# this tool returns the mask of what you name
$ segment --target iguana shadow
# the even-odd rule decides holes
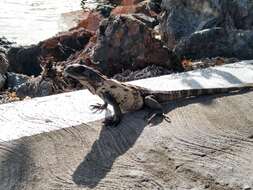
[[[74,172],[72,176],[73,181],[78,185],[87,187],[91,188],[95,188],[98,184],[107,174],[111,169],[113,164],[117,158],[125,153],[134,145],[136,141],[139,137],[147,124],[144,120],[145,115],[147,115],[147,111],[144,110],[132,113],[125,114],[122,121],[120,125],[115,128],[103,127],[100,133],[99,137],[93,144],[89,153],[85,157],[83,161],[79,165]],[[213,100],[219,97],[221,97],[244,93],[250,90],[245,90],[240,92],[235,93],[215,95],[209,96],[204,96],[175,101],[164,104],[164,108],[166,113],[168,113],[174,109],[180,107],[186,106],[190,104],[199,103],[203,104],[208,105],[212,104]],[[159,119],[154,123],[157,124],[163,121]]]
[[[133,146],[143,130],[146,125],[143,118],[143,111],[139,111],[134,113],[125,114],[121,123],[117,127],[113,128],[107,127],[103,127],[97,140],[93,144],[89,153],[85,157],[83,161],[79,165],[74,172],[72,176],[73,181],[78,185],[87,187],[92,188],[96,187],[99,182],[104,178],[111,169],[113,164],[117,158],[125,153]]]

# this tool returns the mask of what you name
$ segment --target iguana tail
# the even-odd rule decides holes
[[[154,95],[159,102],[164,102],[172,100],[180,99],[185,98],[195,97],[203,95],[209,95],[226,93],[231,92],[237,92],[244,89],[253,89],[253,83],[248,83],[244,84],[241,84],[236,86],[230,87],[212,88],[194,89],[179,90],[173,91],[169,91],[165,93],[164,92],[154,91],[155,92],[151,94]]]

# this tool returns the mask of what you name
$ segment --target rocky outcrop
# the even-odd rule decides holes
[[[0,53],[6,53],[9,48],[13,45],[13,42],[8,41],[5,37],[0,37]]]
[[[167,43],[168,47],[173,48],[182,40],[190,37],[194,33],[202,30],[209,29],[216,27],[224,28],[228,33],[234,33],[234,30],[253,30],[253,2],[249,0],[242,1],[240,0],[228,1],[206,0],[162,0],[162,7],[164,11],[161,18],[161,27],[162,39]],[[212,43],[212,37],[208,40]],[[234,54],[231,51],[230,54]]]
[[[55,61],[62,61],[66,60],[69,56],[73,54],[77,51],[84,49],[86,44],[88,43],[90,38],[95,34],[82,28],[78,29],[67,32],[63,32],[51,38],[41,42],[37,45],[35,45],[24,47],[12,47],[8,52],[8,58],[10,66],[9,69],[10,72],[14,72],[31,76],[39,76],[42,71],[41,63],[42,65],[42,60],[46,59],[51,59]]]
[[[31,77],[20,85],[16,88],[16,93],[19,98],[32,97],[37,97],[46,96],[62,92],[64,92],[65,88],[68,86],[65,81],[63,77],[63,73],[60,71],[61,69],[57,67],[55,63],[51,61],[48,61],[45,65],[43,69],[43,71],[40,76],[36,77]]]
[[[54,88],[53,84],[51,80],[45,80],[40,76],[39,76],[35,78],[31,78],[26,82],[20,85],[18,89],[17,87],[16,93],[18,97],[23,98],[28,97],[26,96],[33,97],[38,97],[52,95],[54,92]]]
[[[183,40],[176,46],[175,51],[178,55],[186,56],[184,57],[189,58],[199,59],[205,57],[215,57],[219,56],[228,57],[233,57],[241,59],[253,59],[253,44],[252,46],[253,38],[253,31],[247,30],[232,30],[228,31],[223,28],[213,28],[193,33],[187,38]]]
[[[27,82],[30,78],[29,76],[21,74],[11,72],[7,72],[6,77],[7,77],[6,86],[7,86],[9,90],[14,91],[16,91],[23,83]]]
[[[13,72],[27,75],[31,76],[33,75],[37,76],[41,73],[42,69],[40,65],[40,62],[39,57],[41,53],[41,51],[40,47],[36,45],[31,45],[33,46],[17,47],[13,47],[8,51],[9,69],[7,69],[11,72]]]
[[[8,62],[6,58],[5,54],[0,52],[0,89],[1,89],[3,88],[5,84],[6,78],[5,74],[6,74],[8,67]]]
[[[119,73],[113,76],[113,79],[124,82],[129,81],[137,80],[147,78],[159,76],[169,74],[173,73],[171,72],[173,71],[164,68],[160,66],[152,65],[151,66],[147,66],[146,68],[139,70],[136,71],[126,70],[122,73]]]
[[[148,2],[144,1],[137,4],[129,5],[122,5],[118,6],[112,10],[111,15],[120,15],[125,14],[142,13],[150,16],[151,15],[148,8],[147,3]]]
[[[5,55],[5,54],[0,52],[0,74],[5,74],[7,72],[8,66],[9,66],[8,61]]]
[[[99,27],[99,24],[103,18],[101,14],[99,13],[101,12],[95,11],[87,11],[83,13],[82,19],[77,26],[72,29],[73,30],[79,29],[80,28],[84,28],[89,31],[92,32],[96,32]]]
[[[212,7],[209,0],[203,0],[205,1],[200,0],[196,1],[197,0],[163,0],[162,5],[163,9],[165,10],[161,18],[161,28],[162,38],[167,44],[169,48],[174,48],[177,43],[183,38],[188,36],[201,28],[210,20],[212,20],[218,16],[218,10]]]
[[[83,28],[79,28],[79,29],[72,30],[68,32],[63,32],[54,37],[51,38],[44,41],[39,44],[39,46],[41,50],[41,56],[44,58],[53,58],[54,61],[62,61],[66,60],[69,56],[77,51],[84,49],[89,40],[94,34],[95,33],[90,32]]]
[[[176,55],[170,50],[163,46],[162,42],[154,38],[152,31],[145,23],[130,15],[126,15],[122,16],[117,16],[106,19],[101,23],[97,38],[97,42],[94,48],[89,52],[92,59],[101,70],[106,71],[108,75],[112,75],[122,71],[122,70],[130,68],[133,70],[140,69],[152,64],[162,66],[168,69],[174,68],[178,67],[178,62]]]

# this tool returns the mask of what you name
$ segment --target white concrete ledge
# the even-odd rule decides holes
[[[79,91],[50,96],[48,97],[36,98],[29,100],[0,105],[0,141],[8,141],[20,138],[24,136],[29,136],[41,133],[68,127],[101,119],[104,117],[105,113],[99,113],[93,114],[88,106],[102,101],[99,98],[90,94],[86,89]],[[214,67],[206,69],[193,71],[182,73],[135,81],[131,82],[131,83],[157,90],[173,90],[195,88],[204,88],[230,86],[236,85],[242,83],[253,83],[253,61],[244,61],[242,62]]]

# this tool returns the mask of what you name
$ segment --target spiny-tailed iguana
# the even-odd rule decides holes
[[[90,67],[80,64],[74,64],[66,67],[64,71],[65,76],[68,76],[77,80],[83,85],[87,87],[90,92],[97,95],[104,100],[104,104],[91,105],[91,108],[97,111],[106,109],[109,103],[112,105],[115,113],[112,117],[105,120],[106,125],[116,126],[120,122],[122,117],[122,113],[127,112],[135,111],[140,109],[146,106],[154,111],[154,113],[150,119],[158,115],[165,117],[161,103],[177,99],[192,97],[203,95],[207,95],[237,91],[246,88],[252,88],[253,84],[243,84],[238,86],[225,88],[218,88],[196,89],[181,90],[169,91],[155,91],[145,88],[129,84],[124,83],[108,78],[96,70]]]

